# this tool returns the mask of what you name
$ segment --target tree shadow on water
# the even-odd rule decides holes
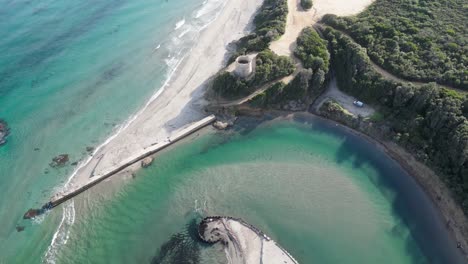
[[[391,204],[391,213],[402,221],[397,225],[387,230],[391,236],[397,237],[405,242],[405,252],[412,259],[412,263],[464,263],[463,257],[456,249],[456,243],[450,236],[445,223],[429,197],[415,180],[394,160],[382,151],[380,147],[364,138],[330,122],[320,121],[318,125],[314,125],[313,129],[323,133],[335,135],[343,140],[335,155],[335,160],[339,165],[351,160],[353,169],[358,169],[365,165],[371,166],[378,173],[367,176],[372,183]],[[405,234],[400,231],[407,228],[410,234]]]

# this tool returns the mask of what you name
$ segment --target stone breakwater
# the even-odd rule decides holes
[[[203,219],[198,227],[198,231],[200,239],[205,242],[211,244],[221,243],[226,249],[227,258],[230,260],[230,263],[243,263],[247,264],[260,263],[285,264],[289,263],[294,264],[299,264],[289,253],[256,227],[247,223],[241,219],[227,216],[211,216]]]
[[[167,138],[167,141],[162,142],[152,145],[129,157],[118,164],[110,168],[104,173],[93,176],[86,182],[82,184],[64,192],[56,194],[53,198],[40,209],[29,209],[24,215],[23,219],[28,219],[33,218],[59,205],[85,191],[106,179],[116,174],[126,168],[160,151],[186,137],[206,126],[214,122],[216,118],[213,114],[193,123],[182,129],[174,133],[173,136]]]

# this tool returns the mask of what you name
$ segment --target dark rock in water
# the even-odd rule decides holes
[[[16,228],[17,232],[21,232],[25,230],[25,227],[23,226],[16,226]]]
[[[30,209],[24,214],[23,219],[31,219],[39,215],[40,215],[41,211],[38,209]]]
[[[182,264],[197,264],[201,263],[200,245],[199,244],[196,237],[197,229],[197,225],[194,220],[187,225],[187,229],[175,234],[167,241],[161,246],[157,255],[151,259],[151,264],[175,264],[173,263]]]
[[[146,168],[150,166],[153,162],[153,158],[149,157],[147,157],[141,161],[141,166],[144,168]]]
[[[7,122],[2,119],[0,119],[0,146],[6,143],[6,138],[9,134],[10,130],[8,127]]]
[[[90,153],[92,153],[93,152],[95,148],[91,146],[87,146],[89,147],[86,147],[86,151]]]
[[[69,160],[69,155],[67,154],[62,154],[55,157],[53,158],[51,163],[49,165],[52,167],[57,167],[65,165]]]
[[[75,166],[79,163],[76,161],[70,164],[73,166]]]
[[[34,151],[39,151],[41,149],[39,148],[34,148]]]

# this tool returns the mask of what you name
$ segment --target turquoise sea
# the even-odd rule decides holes
[[[112,134],[154,94],[161,89],[182,58],[196,41],[200,30],[212,21],[223,5],[224,1],[216,0],[180,0],[176,1],[160,0],[110,0],[52,1],[0,0],[0,117],[7,121],[12,130],[7,145],[0,147],[0,239],[0,262],[12,263],[27,241],[33,238],[41,240],[33,257],[43,255],[54,231],[43,229],[22,221],[22,215],[28,208],[40,206],[65,182],[73,170],[73,165],[54,170],[48,166],[52,158],[65,152],[70,155],[70,164],[85,158],[87,146],[96,147]],[[18,233],[14,228],[26,225],[26,232]]]
[[[462,263],[437,213],[426,196],[413,180],[396,164],[370,144],[330,123],[309,117],[294,121],[286,120],[265,123],[256,128],[257,121],[245,120],[231,132],[199,134],[157,155],[154,165],[126,179],[115,179],[104,183],[34,221],[23,221],[22,216],[28,208],[41,206],[68,178],[74,167],[70,164],[86,157],[86,146],[96,147],[112,134],[164,85],[179,62],[197,40],[198,32],[212,20],[223,6],[223,0],[140,0],[50,1],[0,0],[0,118],[7,120],[12,132],[7,144],[0,149],[0,263],[226,263],[224,252],[218,247],[208,247],[198,242],[193,233],[195,221],[204,215],[217,214],[239,217],[263,230],[291,253],[301,263]],[[48,165],[53,157],[66,152],[72,158],[68,166],[54,170]],[[18,226],[25,227],[25,231],[17,232]]]

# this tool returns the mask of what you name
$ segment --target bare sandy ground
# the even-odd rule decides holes
[[[341,16],[345,16],[357,14],[365,9],[370,4],[375,0],[313,0],[313,7],[307,11],[303,10],[300,4],[300,0],[288,0],[288,6],[289,12],[287,17],[286,32],[280,39],[271,43],[270,48],[272,50],[279,55],[284,55],[289,56],[295,48],[295,42],[301,31],[306,27],[311,26],[316,22],[321,19],[322,16],[326,14],[333,14]]]
[[[333,99],[338,102],[341,106],[351,113],[356,116],[369,117],[376,111],[366,103],[363,107],[358,107],[353,104],[354,101],[358,99],[346,94],[338,89],[335,77],[330,82],[330,83],[326,90],[314,103],[313,108],[317,111],[323,103],[329,99]]]
[[[89,181],[91,175],[98,175],[103,173],[107,170],[155,143],[167,141],[169,137],[192,122],[208,116],[200,111],[204,102],[202,98],[204,83],[223,66],[227,45],[243,36],[255,12],[262,2],[261,0],[228,0],[220,14],[207,28],[202,31],[199,39],[188,56],[184,60],[171,81],[169,86],[153,101],[124,129],[114,137],[105,145],[96,151],[90,161],[78,168],[65,189],[75,188]]]

